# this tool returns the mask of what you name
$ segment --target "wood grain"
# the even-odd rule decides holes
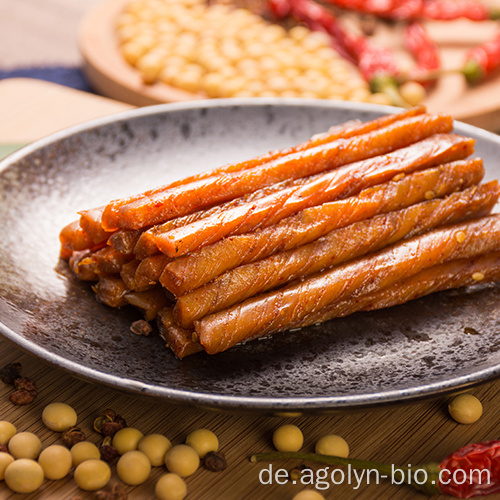
[[[82,23],[79,35],[79,45],[84,61],[84,70],[88,79],[98,92],[109,97],[140,106],[168,102],[175,102],[202,98],[202,96],[184,91],[159,82],[149,85],[143,83],[139,73],[122,58],[114,33],[114,24],[117,16],[128,0],[106,0],[88,13]],[[491,131],[500,131],[500,74],[479,85],[471,87],[467,85],[464,78],[459,74],[448,74],[440,79],[435,87],[431,89],[425,102],[430,111],[449,113],[457,119]],[[497,28],[496,22],[488,22],[476,23],[464,20],[451,22],[430,22],[427,26],[431,35],[441,48],[441,55],[444,69],[456,69],[460,67],[466,52],[470,47],[482,43],[490,38]],[[381,26],[374,37],[375,41],[394,50],[400,59],[403,67],[409,63],[401,42],[402,38],[402,27]]]
[[[218,474],[201,468],[186,480],[188,487],[188,500],[238,500],[243,499],[289,500],[302,489],[299,484],[269,485],[259,483],[259,471],[270,468],[268,463],[253,464],[248,461],[251,454],[273,450],[271,439],[273,430],[282,423],[293,423],[301,428],[305,437],[303,451],[312,452],[317,439],[326,434],[333,433],[343,436],[349,443],[352,457],[377,460],[397,465],[418,464],[431,461],[439,461],[454,450],[468,443],[499,438],[498,408],[500,388],[500,382],[486,384],[472,391],[483,401],[485,409],[483,417],[475,424],[466,426],[455,423],[447,414],[445,398],[415,404],[363,412],[290,418],[207,412],[197,409],[171,406],[163,402],[124,394],[112,389],[86,383],[23,353],[0,338],[0,358],[3,363],[21,361],[25,375],[35,380],[40,390],[38,398],[31,405],[22,407],[12,405],[7,399],[13,388],[0,382],[0,420],[9,420],[21,431],[32,431],[41,438],[44,446],[61,443],[60,435],[44,427],[40,414],[47,404],[57,401],[67,402],[77,410],[78,423],[87,435],[87,439],[99,445],[102,439],[92,428],[93,419],[104,409],[112,408],[124,416],[130,426],[136,427],[144,433],[161,432],[175,444],[181,444],[189,432],[200,427],[210,428],[218,435],[221,449],[228,461],[228,468]],[[427,499],[407,486],[390,485],[390,481],[381,480],[380,484],[362,482],[358,490],[355,484],[334,485],[322,492],[326,499],[341,498],[347,500],[371,500],[375,498],[390,498],[396,500]],[[45,500],[56,498],[71,499],[76,496],[86,499],[94,498],[94,494],[80,491],[72,477],[57,481],[45,481],[39,492],[22,498]],[[155,481],[167,470],[163,467],[156,467],[147,482],[137,487],[126,487],[130,499],[153,499]],[[13,500],[21,497],[10,492],[2,481],[0,487],[0,498]],[[273,463],[273,468],[293,469],[299,462]],[[118,480],[114,463],[112,484]]]

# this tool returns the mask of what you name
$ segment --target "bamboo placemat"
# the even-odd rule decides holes
[[[216,473],[201,468],[186,480],[188,487],[188,499],[203,500],[236,500],[251,499],[288,500],[302,489],[298,484],[260,484],[259,476],[260,469],[269,469],[269,463],[253,464],[248,460],[251,453],[273,451],[271,439],[273,429],[284,423],[292,423],[301,427],[305,438],[303,451],[313,452],[316,440],[328,433],[340,434],[349,443],[352,457],[371,459],[402,466],[440,460],[465,444],[499,438],[498,410],[500,382],[488,383],[472,391],[483,403],[485,411],[478,423],[466,426],[456,423],[448,415],[446,409],[447,399],[439,399],[415,404],[368,411],[340,413],[336,415],[284,417],[266,417],[249,414],[227,414],[169,405],[159,401],[128,395],[113,389],[87,383],[20,351],[4,340],[0,340],[0,358],[3,363],[22,362],[23,374],[35,380],[40,394],[30,406],[14,406],[7,399],[13,388],[0,382],[0,420],[9,420],[21,431],[30,431],[38,435],[45,446],[61,442],[60,435],[46,428],[41,421],[42,410],[49,403],[59,401],[68,403],[77,410],[78,422],[90,441],[98,445],[103,438],[92,429],[93,419],[104,409],[111,408],[124,416],[128,424],[146,433],[161,432],[175,444],[181,444],[189,432],[200,427],[212,429],[219,437],[220,449],[226,456],[228,467],[225,471]],[[372,500],[376,498],[403,500],[427,498],[408,487],[392,485],[389,480],[368,484],[363,480],[358,488],[353,477],[353,484],[334,485],[322,492],[327,499],[341,498],[347,500]],[[72,499],[77,496],[86,499],[94,498],[94,494],[80,491],[72,477],[57,481],[46,481],[37,493],[21,497],[28,499]],[[130,499],[154,499],[154,483],[167,469],[160,467],[154,469],[149,480],[139,487],[126,487]],[[18,499],[22,496],[10,493],[2,481],[0,487],[0,499]],[[299,462],[273,462],[273,471],[280,467],[291,471]],[[112,482],[119,481],[114,472]]]

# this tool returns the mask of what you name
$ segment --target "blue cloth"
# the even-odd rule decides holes
[[[83,73],[79,67],[57,66],[43,67],[30,67],[18,68],[6,70],[0,69],[0,79],[21,77],[38,79],[55,83],[83,91],[94,93],[93,90],[85,79]]]

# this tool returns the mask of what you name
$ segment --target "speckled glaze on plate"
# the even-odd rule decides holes
[[[19,346],[50,363],[88,380],[182,404],[214,409],[259,411],[267,413],[291,411],[326,412],[414,400],[447,393],[497,377],[500,373],[499,305],[500,287],[442,293],[387,310],[361,314],[242,345],[212,357],[201,353],[179,362],[157,337],[138,337],[129,331],[130,322],[139,317],[134,310],[113,310],[97,303],[88,283],[77,282],[58,258],[58,233],[63,226],[76,218],[76,212],[195,172],[300,142],[333,124],[356,118],[365,120],[396,111],[392,108],[369,105],[318,101],[240,100],[235,99],[166,105],[145,108],[102,119],[55,134],[11,155],[0,164],[0,219],[2,227],[0,242],[0,333]],[[455,131],[477,138],[476,151],[486,162],[488,179],[499,177],[500,139],[494,135],[457,122]],[[464,327],[473,327],[479,335],[465,334]]]

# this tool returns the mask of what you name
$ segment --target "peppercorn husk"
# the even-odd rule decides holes
[[[299,483],[302,476],[303,476],[304,472],[307,468],[304,464],[295,467],[289,471],[288,475],[288,479],[295,484],[295,483]]]
[[[79,442],[84,441],[86,438],[85,434],[78,426],[73,426],[68,429],[62,433],[61,440],[62,438],[63,443],[66,447],[70,448]]]
[[[103,435],[112,437],[119,430],[127,426],[125,419],[114,410],[108,408],[101,412],[98,417],[94,421],[94,425],[93,423],[94,430]]]
[[[101,428],[101,433],[103,436],[107,436],[112,437],[120,430],[124,428],[122,424],[118,422],[103,422]]]
[[[206,454],[203,460],[203,464],[206,469],[212,472],[219,472],[225,470],[227,467],[227,462],[224,455],[222,453],[218,452],[211,451]]]
[[[102,415],[100,415],[94,420],[93,427],[96,432],[101,433],[102,429],[102,426],[104,422],[110,422],[111,420],[106,417]]]
[[[111,489],[112,490],[99,490],[95,495],[96,500],[125,500],[129,497],[124,487],[119,483],[115,483]]]
[[[475,329],[471,327],[464,327],[464,333],[471,335],[480,335],[480,333]]]
[[[106,436],[100,446],[101,459],[108,463],[113,462],[119,455],[118,450],[112,446],[112,440],[110,436]]]
[[[141,336],[149,336],[153,329],[150,323],[144,320],[137,320],[131,324],[130,329],[134,334]]]
[[[19,377],[14,380],[14,385],[16,389],[24,389],[30,392],[33,392],[38,393],[37,389],[36,384],[33,380],[26,377]]]
[[[29,404],[37,397],[38,393],[37,389],[36,384],[33,380],[26,377],[19,377],[14,379],[14,385],[17,390],[9,395],[9,399],[13,404],[18,405],[25,405]]]
[[[0,379],[5,383],[9,385],[14,385],[15,380],[21,377],[22,365],[18,362],[13,362],[15,363],[10,363],[4,366],[0,371]]]
[[[21,390],[16,391],[9,395],[8,399],[12,404],[17,405],[26,405],[31,403],[35,399],[36,395],[24,389],[19,389]]]

